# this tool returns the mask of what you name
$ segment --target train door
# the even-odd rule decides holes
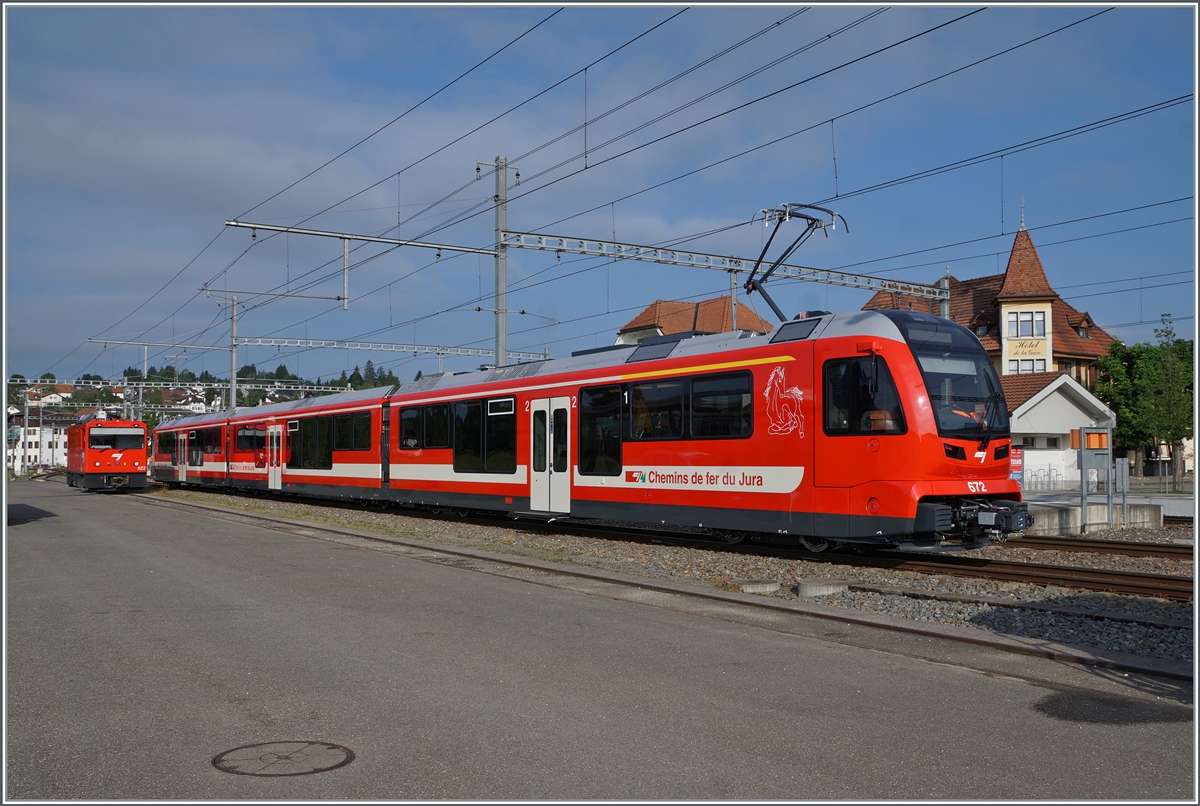
[[[187,476],[189,440],[187,431],[180,431],[178,435],[176,446],[175,461],[177,465],[177,475],[178,481],[182,483],[187,481]]]
[[[819,406],[821,437],[817,444],[815,484],[819,487],[848,489],[860,484],[893,476],[904,463],[902,434],[907,430],[899,395],[880,341],[859,343],[857,355],[827,355],[818,365],[816,383],[822,391]]]
[[[269,424],[267,428],[267,456],[268,478],[268,489],[275,490],[281,489],[281,479],[283,448],[283,426],[279,424]]]
[[[559,513],[570,513],[570,463],[569,446],[570,422],[570,397],[565,397],[531,400],[531,472],[530,505],[532,511]]]

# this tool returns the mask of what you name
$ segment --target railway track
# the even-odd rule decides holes
[[[1007,541],[1002,545],[1018,548],[1075,552],[1089,552],[1129,556],[1158,557],[1173,559],[1193,559],[1194,547],[1190,545],[1122,541],[1068,537],[1028,536]]]
[[[915,555],[911,553],[882,551],[859,554],[840,552],[815,552],[789,547],[751,543],[729,544],[699,535],[661,530],[559,520],[552,522],[520,519],[515,522],[520,528],[602,538],[666,544],[712,551],[724,551],[857,567],[882,568],[893,570],[1064,587],[1180,601],[1192,601],[1194,597],[1194,579],[1186,577],[993,560],[957,555]],[[313,499],[302,499],[310,505],[359,510],[361,505]],[[467,520],[495,525],[502,521],[504,526],[514,527],[514,519],[472,515]],[[453,515],[437,515],[418,510],[402,509],[396,513],[419,517],[457,517]],[[1122,544],[1158,548],[1189,548],[1152,544]],[[1025,543],[1031,537],[1012,542],[1028,548],[1040,547]],[[226,494],[249,499],[253,496],[226,490]],[[1092,540],[1086,544],[1117,542]],[[1080,543],[1080,539],[1062,538]]]
[[[1146,596],[1177,601],[1192,601],[1194,597],[1194,578],[1154,574],[982,559],[978,558],[933,556],[919,559],[912,559],[896,553],[882,553],[869,558],[873,567],[886,567],[899,570],[1074,588],[1136,596]]]

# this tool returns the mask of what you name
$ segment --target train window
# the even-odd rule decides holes
[[[547,448],[547,413],[543,410],[538,410],[533,413],[533,445],[532,449],[533,471],[541,473],[547,471],[547,462],[546,458]]]
[[[831,435],[897,434],[906,432],[905,422],[897,391],[886,362],[878,354],[825,362],[824,368],[824,430]]]
[[[353,432],[351,414],[343,414],[334,416],[334,450],[351,450],[353,445]]]
[[[176,434],[172,432],[162,433],[157,435],[157,445],[156,454],[158,459],[169,459],[171,465],[175,465],[179,464],[176,452],[177,444],[177,438]]]
[[[622,386],[615,385],[581,389],[579,396],[579,473],[593,475],[620,475],[622,468],[622,431],[621,427],[622,407]]]
[[[145,447],[145,433],[141,428],[133,427],[96,427],[89,430],[89,448],[94,449],[134,450]]]
[[[424,406],[424,448],[446,448],[450,446],[449,404],[436,404]]]
[[[691,383],[691,436],[699,438],[745,438],[751,436],[753,429],[753,385],[750,373],[740,372],[723,375],[705,376],[694,378]]]
[[[216,428],[214,429],[205,429],[203,440],[203,452],[209,454],[224,454],[223,428]]]
[[[236,435],[236,448],[240,451],[255,451],[264,450],[266,446],[266,429],[264,423],[255,423],[238,428]]]
[[[676,439],[683,437],[683,384],[679,381],[656,382],[632,384],[630,392],[631,422],[631,436],[633,440]]]
[[[292,468],[319,469],[332,469],[333,433],[333,417],[316,417],[298,421],[296,432],[297,436],[290,440],[291,452],[287,465]]]
[[[460,402],[454,404],[454,471],[459,472],[477,472],[483,470],[483,450],[482,403],[478,401]]]
[[[822,320],[818,318],[791,321],[781,325],[770,341],[774,344],[807,339]]]
[[[416,449],[422,447],[422,408],[407,408],[400,411],[399,447],[403,449]]]
[[[516,419],[514,398],[487,401],[488,415],[486,419],[485,436],[485,454],[484,469],[489,472],[516,473]]]
[[[353,433],[353,450],[371,450],[371,444],[372,428],[371,430],[372,416],[370,412],[357,412],[352,415]]]
[[[568,414],[567,409],[559,408],[554,410],[553,417],[553,471],[557,473],[567,472],[568,458],[568,428],[567,424]]]
[[[337,415],[333,417],[334,441],[334,450],[370,450],[370,434],[371,416],[370,412],[357,412],[352,414]]]

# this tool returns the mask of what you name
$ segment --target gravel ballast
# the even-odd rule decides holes
[[[399,509],[373,510],[197,491],[169,490],[152,494],[157,497],[185,500],[438,543],[483,549],[545,560],[577,564],[655,579],[667,579],[735,591],[747,580],[779,580],[779,590],[766,596],[797,600],[797,579],[847,579],[850,589],[805,599],[824,605],[1071,645],[1188,662],[1193,660],[1193,604],[1056,587],[847,566],[821,562],[742,554],[735,552],[550,533],[508,525],[416,516]],[[1042,551],[1000,543],[966,554],[993,559],[1193,577],[1193,561],[1080,552]],[[1170,526],[1159,529],[1136,529],[1087,534],[1089,538],[1110,535],[1113,539],[1169,543],[1193,539],[1192,527]]]

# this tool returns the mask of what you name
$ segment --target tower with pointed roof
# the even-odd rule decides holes
[[[975,333],[991,357],[1000,375],[1039,375],[1044,387],[1059,374],[1066,373],[1089,389],[1094,389],[1097,359],[1106,354],[1113,338],[1094,323],[1087,312],[1079,312],[1059,297],[1050,284],[1025,222],[1023,208],[1021,226],[1015,236],[1005,273],[960,281],[950,275],[950,318]],[[894,292],[877,292],[865,306],[863,310],[896,308],[916,310],[936,314],[927,300]]]

